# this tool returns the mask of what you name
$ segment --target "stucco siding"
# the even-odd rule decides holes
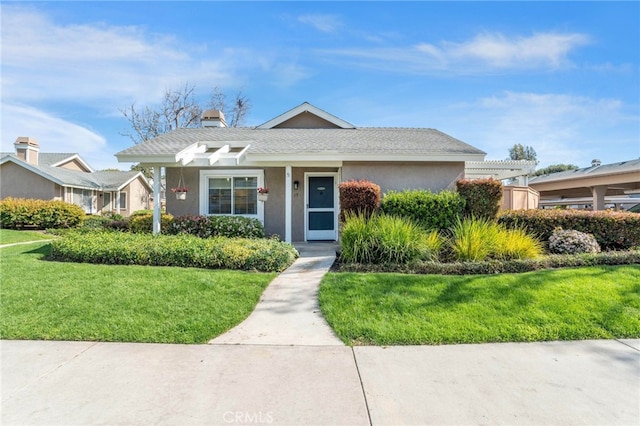
[[[7,162],[0,167],[0,200],[8,197],[19,198],[50,200],[60,197],[60,193],[55,191],[57,184],[11,162]]]
[[[274,128],[302,128],[306,129],[321,128],[339,128],[338,126],[322,118],[308,112],[304,112],[283,122]]]
[[[126,212],[121,211],[122,216],[128,216],[132,213],[139,210],[145,210],[150,208],[149,202],[149,196],[143,183],[138,178],[125,187],[122,191],[127,193],[127,207]]]
[[[414,163],[394,162],[384,163],[344,162],[342,170],[342,181],[367,179],[379,185],[383,193],[393,190],[400,191],[407,189],[428,189],[434,192],[445,190],[455,190],[455,181],[464,178],[464,162],[436,162]]]
[[[83,166],[81,162],[76,159],[73,159],[73,160],[63,163],[58,166],[59,167],[66,169],[79,171],[86,172],[91,172],[87,168]]]

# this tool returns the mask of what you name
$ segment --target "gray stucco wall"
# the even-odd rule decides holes
[[[445,190],[455,190],[455,181],[464,178],[464,162],[450,162],[406,163],[402,162],[386,163],[344,162],[342,170],[342,181],[366,179],[379,185],[383,193],[393,190],[400,191],[407,189],[429,189],[434,192]]]

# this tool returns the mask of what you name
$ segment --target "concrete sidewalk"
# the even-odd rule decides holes
[[[262,295],[260,300],[251,315],[243,322],[226,333],[212,340],[210,344],[255,344],[278,345],[343,345],[329,326],[320,311],[318,300],[318,288],[323,276],[330,268],[335,260],[337,245],[332,243],[302,243],[295,245],[301,255],[291,266],[272,281]]]
[[[2,405],[1,424],[6,425],[76,425],[111,424],[144,425],[161,424],[178,425],[273,424],[298,425],[424,425],[457,424],[572,425],[602,424],[637,425],[640,421],[640,340],[391,347],[228,345],[181,345],[32,341],[1,341]]]

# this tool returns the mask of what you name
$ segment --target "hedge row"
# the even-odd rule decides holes
[[[567,230],[574,230],[593,235],[603,250],[624,250],[640,246],[640,214],[626,212],[544,209],[530,210],[504,211],[498,216],[498,222],[509,228],[523,228],[535,235],[541,240],[548,241],[556,228],[561,228]]]
[[[0,201],[0,223],[2,228],[9,229],[21,229],[27,227],[39,229],[56,228],[69,228],[77,226],[82,220],[85,214],[82,208],[76,205],[59,201],[51,201],[32,199],[8,198]]]
[[[188,234],[197,236],[201,238],[208,238],[216,236],[254,238],[264,238],[265,236],[263,225],[259,220],[240,216],[181,216],[173,218],[167,225],[162,227],[162,232],[169,235]]]
[[[458,194],[450,191],[442,191],[438,193],[433,193],[428,190],[406,190],[401,192],[391,191],[384,195],[381,205],[381,210],[386,214],[395,216],[408,218],[426,229],[433,229],[442,230],[450,228],[461,218],[464,209],[465,203],[464,199]]]
[[[69,231],[63,234],[61,238],[52,241],[50,259],[60,261],[92,263],[97,264],[111,264],[192,267],[215,269],[228,269],[253,270],[266,272],[281,271],[291,265],[298,255],[297,251],[291,245],[272,239],[217,238],[203,239],[189,235],[168,236],[111,232],[104,231],[91,233],[90,239],[84,232]]]
[[[457,191],[465,201],[464,216],[468,218],[472,217],[482,219],[495,220],[499,210],[502,197],[503,186],[499,180],[490,178],[486,179],[480,179],[472,180],[464,179],[456,182]]]
[[[465,275],[510,273],[520,273],[547,269],[558,268],[610,265],[640,264],[640,250],[612,252],[590,253],[575,255],[554,255],[531,259],[501,261],[497,260],[482,262],[466,262],[450,263],[428,262],[417,262],[409,264],[339,264],[339,272],[388,272],[414,274]]]

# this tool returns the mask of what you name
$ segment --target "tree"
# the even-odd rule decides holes
[[[137,144],[179,128],[186,128],[199,127],[203,109],[196,99],[194,86],[187,83],[177,90],[166,89],[160,104],[153,107],[147,106],[140,108],[134,103],[120,110],[130,125],[130,129],[120,133],[128,137]],[[232,104],[227,105],[224,93],[216,86],[208,104],[210,108],[222,110],[228,118],[228,122],[231,127],[242,125],[250,109],[250,104],[246,96],[239,91],[234,97]]]
[[[535,176],[539,176],[544,175],[565,171],[578,169],[578,166],[571,164],[556,164],[537,170],[534,174]]]
[[[509,159],[514,160],[523,160],[534,161],[538,163],[537,159],[537,155],[535,149],[529,146],[524,146],[521,144],[514,144],[512,148],[509,149]]]

